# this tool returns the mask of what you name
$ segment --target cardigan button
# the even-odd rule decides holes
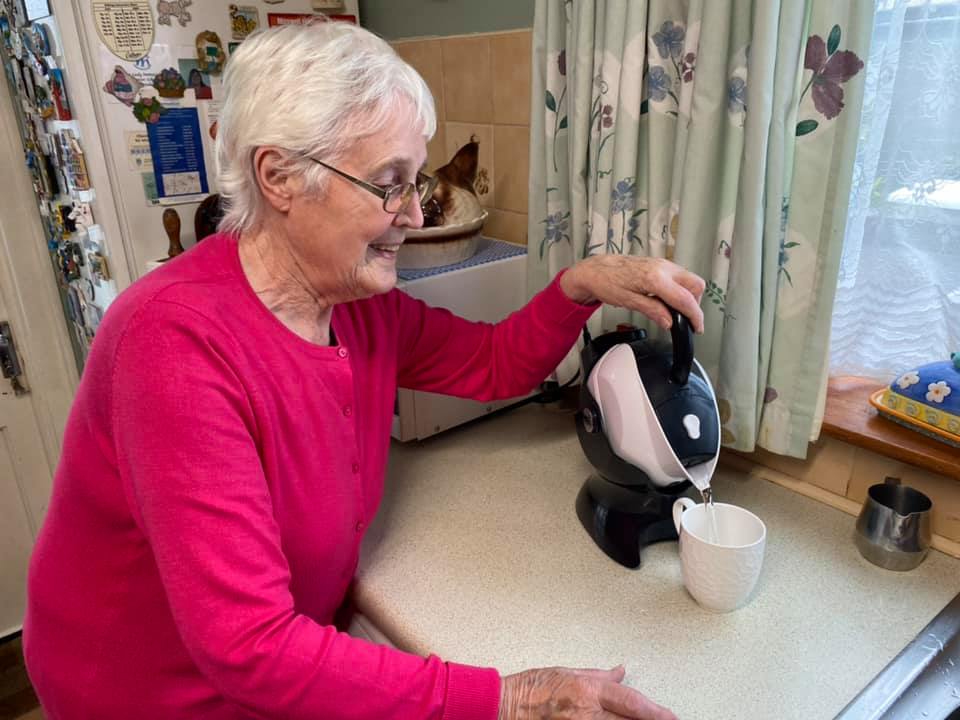
[[[346,348],[342,347],[341,346],[338,350],[338,354],[340,358],[345,358],[348,356],[348,352]]]
[[[349,405],[347,405],[343,407],[343,415],[349,418],[352,414],[352,407]]]
[[[352,470],[354,474],[358,474],[360,470],[360,466],[359,463],[355,462],[352,465]]]

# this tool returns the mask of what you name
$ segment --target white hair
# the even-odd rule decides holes
[[[381,38],[348,22],[318,22],[307,25],[284,25],[255,32],[242,43],[228,61],[224,77],[224,98],[217,130],[216,151],[218,185],[226,211],[219,228],[232,233],[248,232],[261,221],[265,201],[259,190],[253,163],[256,148],[274,145],[289,151],[285,171],[304,176],[308,192],[320,193],[330,172],[310,160],[311,156],[333,164],[347,152],[353,143],[380,130],[398,113],[410,114],[428,140],[437,129],[433,98],[422,77]]]

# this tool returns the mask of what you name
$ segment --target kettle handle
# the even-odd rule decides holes
[[[673,362],[670,373],[670,380],[679,385],[686,385],[692,366],[694,356],[693,341],[693,329],[688,319],[677,310],[669,307],[672,319],[671,334],[673,354]]]

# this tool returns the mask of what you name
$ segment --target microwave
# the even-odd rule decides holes
[[[482,237],[474,256],[458,264],[422,270],[400,270],[397,287],[432,306],[445,308],[460,316],[473,321],[497,322],[523,306],[528,300],[526,290],[526,247]],[[428,392],[399,388],[396,397],[391,436],[400,441],[421,440],[522,400],[529,395],[491,402],[481,402]]]

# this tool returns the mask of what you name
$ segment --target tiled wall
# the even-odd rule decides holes
[[[431,170],[446,164],[459,148],[475,136],[479,142],[479,169],[476,187],[480,201],[489,214],[483,231],[485,235],[525,245],[527,232],[529,131],[531,61],[531,30],[425,39],[398,40],[392,43],[399,54],[421,73],[433,93],[437,110],[438,130],[428,147],[428,165]]]
[[[756,463],[771,468],[791,477],[811,484],[840,498],[852,501],[858,506],[862,504],[871,485],[883,482],[886,476],[899,477],[901,482],[925,493],[933,502],[932,525],[933,533],[960,544],[960,481],[941,475],[929,472],[827,436],[822,436],[816,443],[812,444],[806,461],[779,456],[760,450],[746,457]]]

